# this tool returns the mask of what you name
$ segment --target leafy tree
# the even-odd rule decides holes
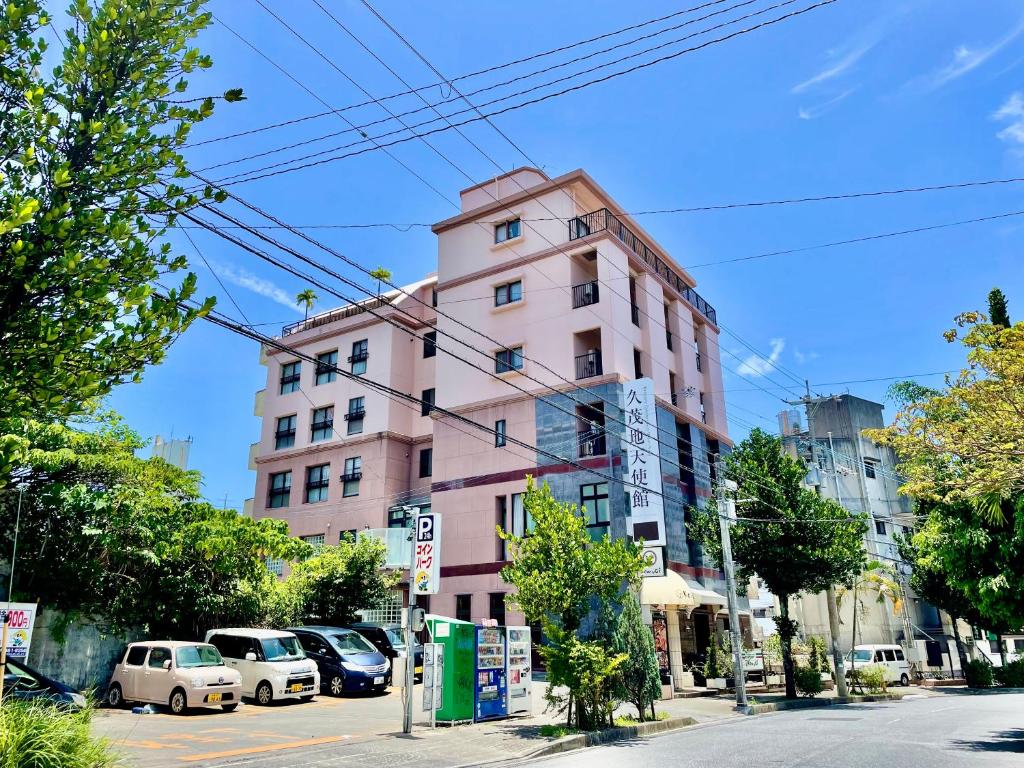
[[[614,708],[610,703],[610,693],[616,673],[627,660],[625,653],[611,654],[603,643],[581,640],[575,631],[566,630],[545,619],[544,626],[548,643],[540,648],[540,652],[546,663],[549,686],[544,697],[552,707],[567,713],[568,725],[587,730],[602,727],[611,723]]]
[[[305,312],[304,319],[308,320],[309,313],[319,296],[311,289],[307,288],[296,295],[296,301],[297,305],[304,307]]]
[[[797,696],[793,675],[792,641],[798,626],[789,616],[789,598],[804,592],[821,592],[831,585],[850,583],[865,561],[862,538],[867,529],[863,516],[856,518],[832,500],[821,498],[803,485],[806,469],[802,463],[783,451],[781,439],[756,428],[725,460],[726,475],[737,482],[739,497],[745,500],[742,517],[731,528],[733,556],[738,566],[737,580],[742,583],[757,575],[780,602],[780,615],[775,618],[780,636],[788,699]],[[691,509],[690,532],[720,564],[721,544],[717,509]]]
[[[616,677],[616,693],[618,697],[630,702],[636,707],[640,721],[645,721],[648,709],[654,718],[654,702],[661,697],[661,677],[652,632],[643,622],[640,604],[634,594],[627,594],[623,601],[623,607],[618,618],[613,647],[616,652],[625,655],[626,659],[618,670]]]
[[[297,621],[342,626],[357,620],[356,610],[380,607],[390,598],[392,590],[398,580],[398,573],[385,571],[386,547],[381,541],[362,536],[356,540],[344,539],[336,546],[321,546],[313,556],[294,565],[286,584],[287,590],[293,597]]]
[[[212,60],[188,44],[211,21],[200,0],[77,0],[71,5],[57,65],[49,75],[41,69],[47,47],[41,28],[51,22],[40,0],[11,0],[0,15],[0,153],[4,160],[0,181],[0,369],[0,419],[15,416],[48,420],[82,412],[89,399],[102,396],[118,383],[140,378],[145,365],[159,362],[173,339],[213,305],[210,299],[199,309],[182,310],[176,302],[194,296],[196,277],[189,273],[161,299],[150,286],[186,268],[185,258],[154,244],[179,213],[200,201],[174,180],[188,176],[180,151],[193,125],[212,116],[214,99],[183,99],[189,73],[209,68]],[[229,101],[242,98],[240,90],[230,90],[222,98]]]
[[[1008,314],[1006,297],[1000,289],[997,287],[991,290],[988,295],[989,321],[994,326],[1005,328],[1011,327],[1010,319]]]
[[[381,265],[376,268],[369,272],[369,276],[377,280],[378,282],[378,296],[381,292],[381,282],[390,282],[392,275],[391,271]]]

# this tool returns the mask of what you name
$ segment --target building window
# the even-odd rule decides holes
[[[515,370],[521,370],[523,367],[523,349],[521,345],[517,347],[500,350],[495,354],[496,363],[495,367],[496,373],[503,373]]]
[[[329,473],[330,465],[328,464],[307,467],[306,472],[305,503],[314,503],[328,500]]]
[[[699,396],[699,404],[701,419],[703,423],[707,424],[707,417],[705,403],[705,393],[700,391]]]
[[[502,419],[495,422],[495,447],[502,447],[506,445],[506,420]]]
[[[670,371],[669,374],[669,382],[670,398],[673,405],[678,405],[678,394],[676,388],[676,377],[674,372]]]
[[[316,442],[330,439],[333,432],[333,422],[334,406],[326,406],[328,407],[317,408],[313,410],[311,424],[311,442]]]
[[[496,244],[510,240],[520,236],[521,224],[520,219],[516,218],[509,221],[503,222],[495,226],[495,235],[494,240]]]
[[[496,621],[499,626],[504,626],[506,621],[505,612],[505,592],[489,593],[489,618]]]
[[[643,377],[642,362],[641,353],[639,349],[634,348],[633,352],[634,372],[634,378],[639,379]]]
[[[875,527],[877,535],[887,535],[887,526],[885,520],[875,520]]]
[[[432,448],[422,448],[419,453],[419,477],[422,478],[430,477],[432,474]]]
[[[438,305],[438,293],[436,287],[431,289],[431,304],[435,309]]]
[[[472,594],[458,594],[456,597],[456,614],[455,619],[468,622],[471,621],[472,609]]]
[[[280,388],[280,394],[286,394],[300,390],[300,382],[301,360],[281,365]]]
[[[495,286],[495,306],[502,306],[522,300],[522,285],[521,281],[515,281],[510,283]]]
[[[348,529],[346,530],[339,531],[339,544],[346,541],[350,543],[355,543],[358,539],[359,529]]]
[[[702,359],[699,346],[699,341],[697,336],[695,333],[694,340],[694,344],[696,364],[696,369],[698,373],[702,373]]]
[[[325,545],[325,534],[315,534],[315,535],[302,536],[302,540],[306,543],[314,547],[321,547]]]
[[[411,520],[405,509],[400,507],[389,509],[387,527],[390,528],[405,528],[411,526]]]
[[[876,470],[877,462],[869,459],[864,459],[864,469],[865,477],[869,479],[876,479]]]
[[[514,536],[523,537],[532,534],[535,528],[535,523],[528,511],[524,510],[524,493],[515,493],[511,494],[512,528],[511,530]]]
[[[347,423],[347,435],[362,433],[365,414],[364,396],[349,399],[347,412],[344,417]]]
[[[329,383],[336,380],[336,371],[338,359],[338,350],[328,352],[317,355],[315,385],[319,385]]]
[[[283,576],[284,561],[280,558],[273,558],[269,557],[265,559],[265,565],[268,571],[273,575],[277,577]]]
[[[343,487],[343,497],[350,497],[359,495],[359,485],[362,474],[361,471],[361,457],[356,457],[346,458],[344,466],[344,473],[342,477]]]
[[[429,358],[436,356],[436,331],[431,331],[423,335],[423,358]]]
[[[421,416],[428,416],[432,410],[435,404],[435,388],[430,388],[422,391],[421,402]]]
[[[581,485],[580,490],[580,505],[586,519],[588,528],[592,528],[591,535],[603,536],[609,526],[609,512],[608,489],[607,483]]]
[[[291,415],[278,418],[276,423],[275,436],[275,449],[277,450],[294,446],[295,442],[297,415]]]
[[[280,508],[287,507],[290,501],[291,471],[284,471],[286,472],[272,473],[269,477],[268,508]]]
[[[351,373],[356,374],[365,374],[367,369],[368,351],[368,340],[364,339],[353,343],[352,348],[352,353],[348,360],[351,365]]]

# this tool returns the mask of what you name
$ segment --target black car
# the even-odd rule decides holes
[[[63,707],[74,709],[83,708],[86,704],[85,698],[63,683],[49,678],[17,661],[7,658],[2,684],[4,697],[28,701],[45,701]]]
[[[394,659],[407,656],[403,629],[397,625],[382,625],[369,622],[359,622],[348,625],[350,628],[356,630],[368,640],[394,664]],[[419,682],[422,678],[423,666],[423,645],[416,643],[414,652],[415,680]]]
[[[307,656],[316,662],[320,675],[322,693],[337,696],[347,692],[384,692],[391,683],[392,672],[390,660],[359,633],[351,629],[325,626],[303,626],[288,629],[297,636]]]

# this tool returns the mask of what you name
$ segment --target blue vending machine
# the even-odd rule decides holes
[[[507,660],[505,627],[478,627],[476,629],[476,664],[474,701],[475,705],[475,721],[487,720],[507,717]]]

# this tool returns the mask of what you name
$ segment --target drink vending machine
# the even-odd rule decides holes
[[[508,626],[507,630],[508,682],[508,714],[532,714],[531,685],[532,678],[531,645],[531,629],[527,626]]]
[[[474,701],[476,721],[506,717],[508,713],[507,691],[506,636],[504,627],[487,627],[477,626],[476,631],[476,665]]]

